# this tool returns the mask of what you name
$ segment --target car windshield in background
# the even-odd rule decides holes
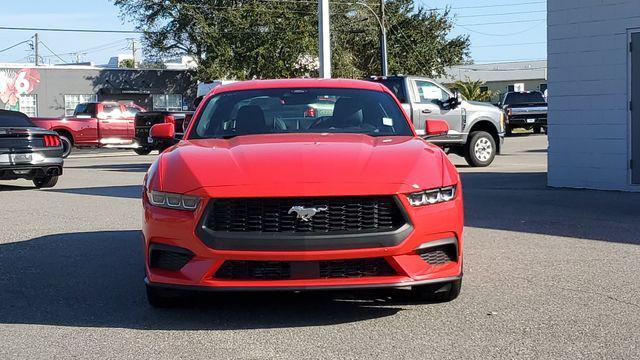
[[[547,103],[543,96],[541,92],[531,92],[529,93],[511,93],[507,95],[505,100],[505,104],[509,105],[514,104],[530,104]]]
[[[14,111],[0,110],[0,127],[36,127],[30,120],[28,116],[22,113]]]
[[[243,135],[293,133],[358,133],[373,136],[413,136],[411,128],[397,104],[389,94],[376,91],[353,89],[312,88],[302,89],[267,89],[239,91],[222,93],[211,98],[205,106],[189,138],[229,138]]]

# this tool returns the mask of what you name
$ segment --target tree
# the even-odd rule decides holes
[[[135,64],[134,59],[124,59],[120,61],[118,65],[119,68],[135,68]]]
[[[143,34],[148,59],[158,59],[187,55],[193,56],[199,65],[197,70],[198,78],[204,80],[227,78],[238,79],[318,76],[317,53],[317,3],[313,1],[219,0],[114,0],[124,18],[133,19]],[[392,72],[435,76],[441,74],[446,66],[462,62],[467,56],[469,42],[466,36],[448,38],[452,25],[448,10],[440,13],[415,6],[413,0],[390,0],[386,2],[390,68]],[[379,24],[363,5],[344,2],[332,2],[332,63],[335,76],[356,78],[379,73]],[[375,8],[377,1],[367,0]]]
[[[473,81],[467,78],[463,81],[459,80],[455,82],[455,87],[466,100],[476,101],[489,102],[494,94],[490,91],[482,88],[485,87],[485,82],[480,80],[476,81]]]

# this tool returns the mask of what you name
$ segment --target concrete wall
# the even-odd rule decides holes
[[[196,94],[197,84],[189,72],[173,70],[139,70],[117,69],[101,69],[86,67],[67,68],[63,67],[29,67],[25,68],[17,67],[5,67],[0,69],[0,108],[16,108],[19,104],[20,95],[29,94],[37,94],[38,116],[45,117],[61,116],[64,112],[64,95],[95,94],[99,100],[131,100],[149,109],[153,108],[151,94],[183,94],[183,100],[191,104]],[[12,92],[18,93],[16,106],[16,98],[11,96]],[[13,89],[17,86],[23,88]]]
[[[628,65],[628,29],[640,27],[640,0],[549,0],[548,5],[548,67],[549,117],[549,161],[548,185],[556,187],[571,187],[616,190],[640,190],[630,184],[629,154]]]

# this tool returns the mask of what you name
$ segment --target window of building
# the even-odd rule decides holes
[[[513,85],[508,85],[507,87],[507,91],[510,92],[514,92],[515,90],[515,86]]]
[[[544,93],[547,89],[547,85],[546,83],[544,84],[540,84],[539,89],[540,91]]]
[[[37,95],[33,94],[24,94],[20,95],[19,106],[20,111],[30,117],[37,117]]]
[[[65,111],[65,116],[71,116],[73,115],[77,105],[82,103],[93,102],[97,102],[97,95],[93,94],[78,94],[74,95],[64,95]]]
[[[480,88],[480,92],[483,93],[485,93],[489,91],[489,88],[486,86],[481,86]]]
[[[182,111],[182,94],[152,94],[153,104],[153,110],[176,111]]]

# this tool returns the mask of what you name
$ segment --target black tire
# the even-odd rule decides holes
[[[182,302],[182,296],[178,291],[169,289],[165,289],[152,286],[146,284],[146,292],[147,300],[150,305],[155,308],[169,308],[179,306]]]
[[[50,188],[54,187],[57,183],[58,179],[58,176],[45,176],[47,177],[36,178],[32,180],[36,188],[40,189],[43,188]]]
[[[412,291],[419,300],[429,302],[447,302],[455,300],[459,296],[461,289],[462,279],[446,283],[423,285],[412,287]]]
[[[465,159],[470,166],[475,167],[485,167],[491,164],[496,156],[497,150],[496,142],[492,135],[484,131],[478,131],[470,134],[466,145],[465,146]]]
[[[540,134],[541,132],[542,127],[540,126],[534,126],[533,129],[533,133],[536,134]]]
[[[73,145],[72,141],[67,137],[63,135],[59,135],[63,148],[63,153],[62,158],[66,158],[70,155],[72,151]]]
[[[506,125],[505,130],[506,136],[512,136],[513,132],[513,129],[508,125]]]
[[[149,148],[137,148],[133,150],[135,151],[134,152],[139,155],[148,155],[152,150]]]

